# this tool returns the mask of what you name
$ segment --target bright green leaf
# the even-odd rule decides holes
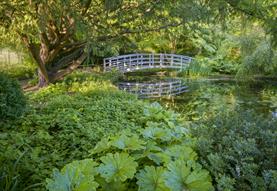
[[[169,189],[165,186],[164,182],[163,173],[164,175],[164,170],[162,167],[158,167],[156,168],[152,166],[146,166],[144,169],[139,172],[136,176],[138,180],[137,183],[139,186],[139,190],[142,191],[168,191]]]
[[[109,153],[107,155],[100,158],[100,159],[103,163],[98,167],[98,171],[100,174],[107,182],[116,181],[121,180],[119,181],[124,181],[129,178],[133,177],[136,171],[136,167],[139,165],[134,161],[133,157],[131,157],[126,153],[117,153],[113,154]]]
[[[98,182],[95,182],[94,177],[97,173],[95,166],[98,164],[91,159],[84,159],[86,160],[79,161],[75,161],[67,165],[63,168],[61,172],[60,172],[56,170],[53,172],[53,179],[47,179],[47,189],[50,191],[66,191],[70,190],[79,191],[95,191],[98,186]]]

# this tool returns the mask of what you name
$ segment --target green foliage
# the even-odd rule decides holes
[[[170,188],[175,191],[190,190],[194,191],[201,190],[211,190],[211,186],[209,172],[202,169],[200,165],[195,163],[187,162],[187,163],[182,160],[177,160],[169,163],[168,167],[167,167],[169,171],[166,172],[165,176],[166,181],[166,185]]]
[[[207,76],[211,74],[212,73],[212,69],[211,64],[213,61],[209,59],[205,58],[196,58],[193,62],[189,64],[189,66],[184,70],[186,71],[181,72],[180,76],[183,76],[188,75],[192,77],[195,76]]]
[[[88,151],[92,149],[98,140],[105,135],[113,134],[123,129],[137,129],[141,122],[136,117],[143,112],[144,103],[136,99],[136,97],[119,91],[107,80],[89,75],[73,74],[64,81],[35,92],[28,93],[27,96],[31,105],[29,109],[23,117],[19,119],[5,123],[0,122],[1,129],[0,150],[1,166],[7,166],[11,161],[11,165],[24,153],[24,155],[18,163],[18,167],[16,172],[20,180],[18,184],[22,188],[35,184],[40,183],[51,174],[52,169],[56,167],[60,168],[71,161],[85,158],[89,155]],[[37,185],[38,189],[44,185]],[[1,179],[1,185],[4,180]]]
[[[11,77],[20,80],[28,79],[34,76],[35,72],[35,66],[30,59],[25,58],[23,62],[21,63],[11,63],[1,62],[0,60],[0,71],[7,74]]]
[[[116,183],[127,190],[131,189],[138,190],[176,190],[172,182],[179,181],[179,190],[187,189],[188,190],[213,190],[210,177],[207,171],[202,169],[201,165],[196,162],[197,156],[193,149],[193,140],[189,135],[186,128],[181,125],[177,118],[178,115],[171,111],[165,111],[159,104],[155,103],[145,107],[144,114],[141,119],[141,128],[132,131],[128,130],[122,131],[116,134],[103,138],[91,151],[91,156],[95,162],[100,163],[96,168],[100,175],[95,175],[95,179],[99,185],[99,189],[105,190],[106,185]],[[55,176],[55,170],[52,181],[48,181],[48,188],[50,191],[55,190],[53,182],[60,181]],[[163,132],[163,137],[170,137],[167,139],[161,138],[160,134],[151,134],[145,132],[146,128],[148,132]],[[176,172],[175,170],[181,166],[183,167]],[[59,184],[64,184],[61,180]],[[115,189],[112,185],[111,190]]]
[[[18,171],[19,166],[18,165],[20,160],[24,154],[24,153],[20,156],[19,156],[17,160],[13,163],[9,161],[6,161],[5,165],[1,165],[0,170],[0,184],[1,190],[6,191],[14,191],[24,189],[20,187],[20,177],[18,176],[19,170]],[[0,163],[2,164],[3,163],[2,159],[0,159]]]
[[[166,186],[164,180],[165,182],[164,177],[165,169],[161,167],[156,167],[156,168],[152,166],[144,166],[146,167],[137,174],[137,179],[138,179],[137,183],[139,187],[139,190],[152,191],[165,191],[169,190]]]
[[[241,112],[239,109],[232,112],[222,112],[212,118],[196,123],[197,128],[193,128],[192,134],[198,138],[197,145],[197,150],[200,155],[200,159],[203,166],[209,170],[217,183],[217,188],[220,190],[273,190],[270,183],[276,182],[276,178],[272,175],[267,177],[266,174],[270,172],[275,173],[276,162],[274,156],[277,151],[275,146],[276,142],[277,131],[276,133],[277,120],[271,117],[271,116],[267,118],[249,111],[247,112]]]
[[[133,178],[134,175],[136,171],[137,164],[132,157],[131,157],[126,153],[117,153],[113,154],[109,153],[107,155],[100,158],[102,162],[98,168],[98,171],[103,178],[108,182],[115,181],[115,182],[120,181],[124,182],[125,180]]]
[[[4,73],[0,73],[0,118],[1,120],[12,119],[16,118],[22,115],[25,109],[26,105],[26,99],[22,91],[20,86],[17,81],[11,78],[5,74]]]
[[[241,71],[237,74],[241,75],[245,75],[245,73],[264,74],[277,74],[277,61],[276,63],[277,56],[277,52],[269,41],[264,40],[260,40],[254,37],[250,38],[246,38],[243,42],[243,49],[245,53],[244,52],[245,55],[242,61],[243,66],[242,64]],[[257,41],[259,42],[254,42]]]
[[[55,177],[55,181],[54,181],[50,179],[47,180],[48,184],[46,185],[49,185],[47,189],[52,190],[58,191],[71,190],[78,190],[95,191],[98,186],[98,184],[94,181],[94,177],[97,173],[97,171],[93,168],[98,164],[93,161],[94,160],[88,159],[80,161],[75,161],[63,168],[61,173],[57,171],[54,171],[53,177]]]

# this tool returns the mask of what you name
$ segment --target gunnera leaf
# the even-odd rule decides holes
[[[137,183],[140,191],[169,191],[169,189],[165,184],[163,175],[165,171],[164,168],[160,167],[154,168],[156,167],[151,166],[147,166],[137,174],[136,177],[138,179]]]
[[[149,127],[145,128],[142,132],[143,137],[147,139],[152,139],[154,140],[159,139],[163,141],[168,141],[170,140],[172,135],[171,136],[171,131],[169,129],[154,127]]]
[[[120,149],[125,150],[140,150],[145,148],[144,146],[145,142],[140,139],[139,138],[137,135],[128,136],[124,134],[116,136],[115,136],[110,144]]]
[[[119,153],[111,154],[113,153],[108,153],[107,155],[100,158],[100,159],[103,163],[99,165],[98,170],[98,171],[103,178],[108,182],[115,181],[124,181],[129,178],[133,178],[134,175],[136,171],[136,168],[138,165],[131,156],[130,156],[126,153]]]
[[[107,183],[105,179],[99,176],[96,179],[97,181],[100,185],[98,189],[102,191],[128,191],[131,189],[128,189],[128,184],[124,183],[120,181],[116,181],[116,182],[114,181],[108,182]]]
[[[93,154],[100,153],[107,150],[111,147],[109,140],[109,138],[102,138],[90,152],[90,154]]]
[[[209,191],[213,190],[210,177],[208,171],[201,169],[193,170],[185,161],[181,160],[177,160],[173,162],[171,162],[167,165],[168,171],[164,172],[165,184],[172,190],[177,191],[181,191],[185,190],[190,191]]]
[[[98,175],[96,168],[94,167],[98,164],[91,159],[87,159],[79,161],[75,161],[67,165],[59,172],[58,170],[54,170],[53,175],[53,179],[48,179],[46,180],[47,184],[47,189],[50,191],[66,191],[70,190],[81,191],[85,190],[88,191],[95,191],[99,184],[95,181],[94,177],[97,173]]]
[[[169,147],[165,152],[165,154],[171,157],[171,159],[175,159],[173,160],[180,159],[184,159],[182,160],[187,161],[192,160],[192,161],[197,159],[197,155],[192,148],[189,147],[184,145],[174,145],[176,146]],[[169,161],[165,161],[163,162],[167,162]]]

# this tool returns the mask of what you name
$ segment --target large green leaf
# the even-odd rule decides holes
[[[104,138],[100,140],[93,149],[93,150],[90,151],[91,154],[94,154],[102,152],[108,150],[111,146],[109,140],[109,138]]]
[[[189,165],[183,160],[177,160],[173,162],[171,162],[167,165],[168,171],[164,172],[165,183],[171,190],[176,191],[181,191],[185,190],[192,191],[208,191],[213,190],[212,184],[211,183],[211,179],[208,172],[205,170],[197,168],[198,169],[192,169],[190,165]]]
[[[174,159],[182,159],[186,161],[192,160],[196,160],[197,159],[197,155],[193,150],[193,149],[187,146],[183,145],[176,145],[169,147],[165,152],[165,154],[169,156]],[[163,162],[167,162],[169,161],[165,161]]]
[[[137,183],[139,186],[139,190],[142,191],[166,191],[170,190],[166,186],[164,180],[163,173],[164,175],[164,168],[160,167],[154,168],[156,167],[150,166],[146,166],[144,169],[139,172],[136,176],[138,180]]]
[[[140,139],[139,138],[137,135],[133,134],[132,136],[128,136],[124,134],[120,135],[118,135],[113,138],[111,142],[111,146],[112,145],[120,149],[125,150],[140,150],[145,148],[144,146],[145,142]]]
[[[202,169],[202,170],[193,171],[187,178],[185,182],[188,186],[189,190],[194,191],[207,191],[214,190],[213,186],[212,185],[210,176],[208,171]]]
[[[54,170],[53,175],[53,179],[47,179],[47,189],[50,191],[66,191],[70,190],[79,191],[95,191],[98,186],[98,183],[94,180],[94,176],[98,173],[95,167],[97,164],[91,159],[84,159],[86,160],[79,161],[75,161],[67,165],[63,168],[61,172]]]
[[[115,181],[124,181],[129,178],[133,178],[134,175],[136,171],[136,167],[139,165],[134,161],[133,157],[130,156],[126,153],[117,153],[113,154],[109,153],[107,155],[100,158],[100,159],[103,163],[98,167],[98,171],[103,178],[108,182]]]
[[[120,181],[114,181],[108,182],[103,178],[99,176],[96,179],[99,184],[100,184],[100,188],[98,188],[99,190],[104,191],[129,191],[128,186],[129,185]]]
[[[156,127],[149,127],[145,128],[142,132],[143,136],[148,139],[155,139],[153,140],[159,139],[163,141],[168,141],[170,140],[172,135],[171,136],[171,131],[168,129]]]

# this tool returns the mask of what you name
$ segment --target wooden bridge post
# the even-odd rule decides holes
[[[111,58],[110,60],[109,58],[109,67],[112,68]]]
[[[129,56],[129,61],[128,65],[130,72],[132,69],[132,65],[131,62],[132,64],[131,60],[131,56]]]
[[[184,58],[180,57],[181,61],[181,71],[183,71],[183,59]]]
[[[104,59],[104,64],[103,69],[105,73],[106,71],[106,59]]]
[[[151,56],[151,65],[153,69],[154,66],[154,53],[152,53]]]

